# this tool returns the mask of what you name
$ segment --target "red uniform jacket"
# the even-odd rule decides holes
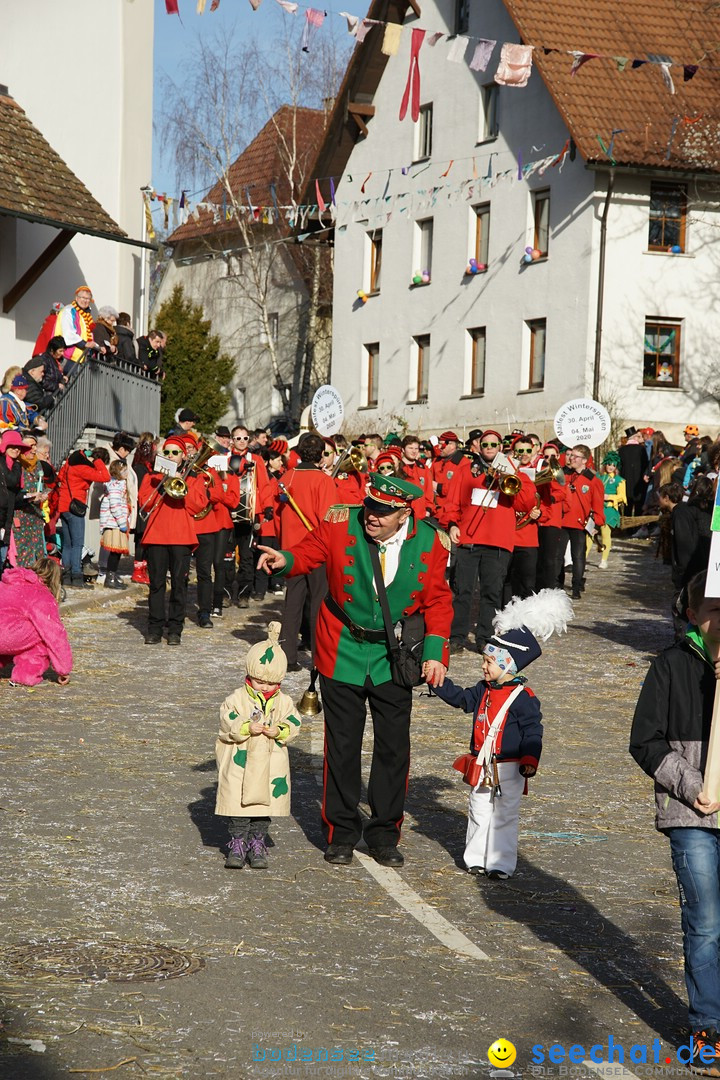
[[[435,509],[431,470],[424,465],[416,461],[409,464],[402,461],[401,466],[406,478],[423,490],[423,496],[413,501],[413,511],[418,520],[422,520],[427,516],[427,512],[434,513]]]
[[[262,502],[258,501],[260,527],[259,532],[262,538],[277,538],[279,534],[279,515],[280,505],[279,498],[280,494],[279,483],[284,477],[284,471],[277,475],[269,472],[264,496]],[[265,510],[272,511],[272,517],[266,516]]]
[[[295,501],[314,530],[323,520],[328,509],[336,500],[336,492],[335,483],[332,478],[311,464],[301,464],[295,469],[289,470],[280,481]],[[308,530],[293,507],[287,502],[281,502],[280,519],[280,541],[282,549],[296,546],[307,536]]]
[[[565,486],[553,480],[549,484],[539,485],[538,490],[540,501],[541,517],[537,520],[540,526],[562,527],[563,512],[567,505],[567,494]]]
[[[460,545],[480,544],[512,551],[515,545],[516,512],[526,513],[535,506],[535,485],[524,474],[518,474],[522,487],[516,496],[510,497],[503,494],[485,473],[475,478],[468,468],[451,488],[451,502],[444,508],[449,523],[460,527]]]
[[[105,483],[111,478],[106,466],[101,460],[96,459],[92,462],[85,458],[85,463],[74,463],[76,456],[86,457],[80,452],[74,452],[66,463],[61,468],[58,479],[59,486],[58,513],[68,512],[72,499],[77,499],[81,502],[87,504],[89,486],[94,482]]]
[[[586,468],[579,474],[574,470],[570,471],[566,470],[566,485],[567,503],[562,522],[564,528],[584,529],[591,513],[595,523],[599,527],[605,524],[604,505],[604,488],[602,483],[596,475]]]
[[[329,511],[328,517],[311,534],[306,531],[302,542],[290,552],[284,551],[288,561],[286,573],[290,576],[305,574],[320,566],[326,566],[329,593],[358,626],[382,632],[384,625],[381,609],[374,589],[372,565],[364,532],[362,508],[336,506]],[[445,580],[449,541],[425,522],[417,522],[411,517],[407,538],[402,544],[397,572],[393,581],[386,589],[392,623],[419,610],[424,614],[426,630],[422,660],[438,660],[448,666],[448,640],[453,613],[451,592]],[[315,665],[323,675],[356,685],[362,685],[368,676],[375,686],[391,678],[387,643],[384,638],[380,642],[358,641],[324,603],[316,621]]]
[[[436,517],[443,527],[447,527],[450,520],[447,513],[447,503],[452,487],[457,487],[460,477],[470,470],[470,460],[459,448],[454,454],[447,458],[437,458],[432,465],[432,477],[436,486],[435,493]],[[454,484],[450,482],[455,478]]]
[[[217,532],[222,529],[232,527],[232,521],[229,511],[237,506],[239,499],[239,478],[230,472],[223,482],[215,469],[210,469],[213,479],[213,483],[208,483],[208,477],[202,478],[206,488],[206,505],[210,505],[210,512],[200,519],[193,517],[195,528],[198,535]]]
[[[192,477],[187,478],[188,495],[181,499],[174,499],[164,495],[156,496],[157,500],[150,504],[150,513],[143,536],[143,545],[188,545],[194,548],[197,544],[197,535],[196,524],[192,515],[202,510],[207,503],[207,496],[203,477]],[[166,477],[160,472],[145,475],[139,493],[139,507],[143,507]]]
[[[336,489],[336,500],[341,503],[349,505],[360,505],[366,496],[367,474],[361,474],[351,469],[347,474],[340,474],[334,481]]]

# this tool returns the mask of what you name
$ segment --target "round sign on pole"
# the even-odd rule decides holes
[[[344,407],[342,399],[339,393],[333,386],[327,384],[318,388],[313,397],[310,408],[311,422],[316,431],[323,437],[330,437],[338,433],[342,426],[344,418]]]
[[[600,445],[610,435],[611,421],[607,408],[593,399],[579,398],[568,401],[561,406],[554,418],[554,429],[557,436],[566,447],[582,443],[592,449]]]

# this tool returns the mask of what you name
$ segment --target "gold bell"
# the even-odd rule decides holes
[[[296,703],[296,707],[301,716],[310,718],[317,715],[322,712],[322,708],[318,693],[315,688],[318,673],[316,668],[313,667],[311,674],[311,680],[308,688]]]

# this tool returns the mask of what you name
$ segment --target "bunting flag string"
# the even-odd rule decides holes
[[[674,66],[683,69],[683,81],[688,82],[696,75],[701,66],[717,71],[718,65],[705,63],[712,50],[707,50],[699,57],[690,62],[646,51],[646,58],[620,56],[593,50],[564,49],[540,44],[518,44],[506,42],[502,44],[499,71],[503,85],[526,86],[533,50],[541,50],[544,55],[565,54],[572,58],[570,72],[574,77],[588,61],[609,60],[616,65],[618,72],[623,73],[629,65],[632,71],[647,65],[658,67],[669,92],[674,95],[675,89],[670,69]],[[434,47],[444,38],[448,45],[447,59],[451,62],[461,62],[465,57],[468,44],[474,42],[470,64],[471,70],[486,71],[497,42],[483,37],[449,34],[445,31],[427,30],[426,46]],[[374,25],[384,29],[383,48],[387,55],[396,55],[403,31],[418,29],[400,23],[362,18],[345,11],[332,13],[346,20],[348,33],[361,44]],[[328,13],[291,0],[275,0],[284,10],[293,15],[300,9],[304,11],[306,23],[303,32],[302,50],[308,52],[311,33],[321,26]],[[167,14],[180,16],[179,0],[165,0]],[[197,0],[197,13],[204,13],[206,0]],[[220,0],[212,0],[210,11],[218,10]],[[260,6],[260,0],[249,0],[255,11]]]

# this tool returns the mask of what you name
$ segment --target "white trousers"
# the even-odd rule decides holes
[[[500,870],[510,875],[515,871],[517,860],[518,828],[520,806],[526,779],[520,774],[518,762],[500,762],[497,766],[502,795],[491,798],[491,789],[486,787],[469,792],[468,821],[464,861],[467,868],[480,867],[486,870]]]

